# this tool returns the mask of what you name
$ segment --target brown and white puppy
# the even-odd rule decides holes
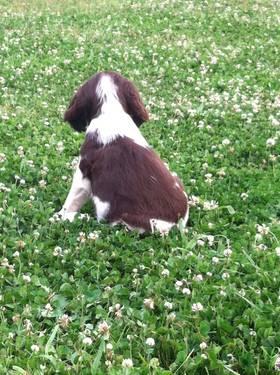
[[[131,229],[135,229],[140,232],[153,231],[167,233],[181,218],[184,226],[188,219],[188,200],[182,184],[176,175],[172,174],[156,153],[152,149],[140,132],[138,127],[149,118],[148,114],[141,100],[139,93],[131,82],[115,72],[102,72],[96,74],[78,89],[65,113],[64,118],[77,132],[85,131],[85,141],[81,148],[79,163],[75,173],[69,194],[59,214],[61,218],[72,221],[77,213],[85,202],[90,198],[94,203],[98,221],[105,220],[113,225],[120,223]]]

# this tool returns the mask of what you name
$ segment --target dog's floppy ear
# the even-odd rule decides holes
[[[70,124],[76,131],[81,132],[86,130],[87,123],[88,121],[86,111],[87,106],[86,103],[85,99],[82,98],[78,91],[74,96],[71,101],[67,110],[66,111],[64,115],[64,121],[66,121],[70,123]]]
[[[143,103],[139,93],[135,87],[129,80],[125,80],[124,87],[124,93],[126,101],[128,113],[132,118],[135,123],[138,127],[144,122],[149,120],[149,116],[147,111]]]
[[[96,92],[96,87],[98,80],[98,75],[95,75],[88,81],[79,88],[77,92],[72,99],[69,106],[64,115],[64,121],[69,122],[74,129],[79,132],[85,131],[90,122],[96,115],[100,104]]]
[[[111,75],[115,83],[118,88],[118,95],[122,105],[125,111],[130,115],[137,126],[139,127],[143,122],[148,121],[149,117],[148,113],[143,103],[139,93],[133,83],[119,74],[115,72],[110,72]]]

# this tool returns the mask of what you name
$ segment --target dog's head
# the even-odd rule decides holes
[[[115,72],[103,72],[96,74],[92,77],[80,87],[72,99],[69,106],[64,115],[64,121],[68,121],[74,129],[80,132],[85,131],[92,119],[96,117],[101,113],[103,104],[107,101],[109,95],[111,95],[122,107],[124,111],[130,115],[134,122],[139,127],[144,122],[149,119],[148,113],[135,86],[127,79]],[[107,86],[104,90],[104,82],[107,81]]]

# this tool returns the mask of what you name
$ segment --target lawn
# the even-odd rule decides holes
[[[280,369],[280,127],[280,10],[278,1],[197,0],[43,1],[0,0],[0,229],[0,374],[18,375],[61,374],[207,374],[273,374]],[[91,204],[86,205],[74,223],[53,221],[52,215],[61,208],[70,187],[75,161],[84,136],[76,133],[62,121],[63,114],[76,88],[93,74],[102,70],[118,71],[137,85],[152,118],[141,129],[149,143],[181,178],[190,197],[191,211],[187,230],[175,229],[166,237],[151,235],[145,237],[97,222]]]

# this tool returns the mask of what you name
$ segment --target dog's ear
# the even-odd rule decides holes
[[[149,116],[147,111],[143,103],[139,93],[133,83],[119,74],[112,71],[111,75],[115,83],[118,88],[118,95],[121,103],[124,109],[132,118],[135,123],[138,127],[144,122],[149,120]]]
[[[66,111],[64,115],[64,121],[66,121],[70,123],[70,124],[76,131],[81,132],[86,130],[87,122],[88,122],[86,112],[87,105],[86,105],[85,101],[78,92],[76,93],[72,99],[67,110]]]
[[[144,122],[149,120],[149,116],[147,111],[143,103],[139,93],[135,86],[128,80],[125,80],[124,87],[124,92],[126,100],[128,113],[132,118],[135,123],[138,127]]]
[[[99,105],[99,101],[97,97],[96,91],[96,87],[98,80],[97,74],[79,88],[77,92],[72,99],[69,106],[64,115],[64,121],[69,122],[74,129],[79,132],[85,131],[90,122],[96,115],[98,111]]]

